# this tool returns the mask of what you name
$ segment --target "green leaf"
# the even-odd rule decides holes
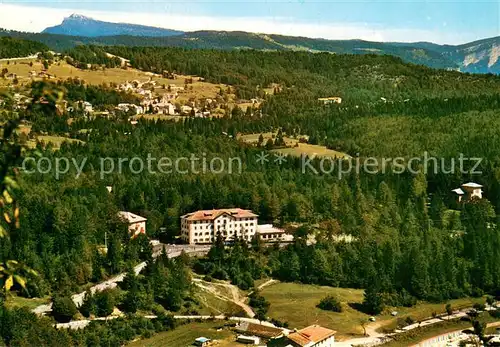
[[[3,195],[4,198],[7,204],[11,204],[13,201],[13,200],[9,193],[7,192],[9,191],[4,190]]]
[[[14,281],[13,283],[13,277],[12,275],[8,277],[4,285],[5,290],[8,291],[10,290],[13,285]]]
[[[0,238],[8,237],[8,234],[5,228],[1,225],[0,226]]]
[[[18,184],[12,177],[8,176],[7,175],[4,179],[5,184],[15,189],[19,189],[19,185]]]
[[[14,275],[14,278],[17,283],[24,289],[26,288],[26,282],[24,278],[18,275]]]

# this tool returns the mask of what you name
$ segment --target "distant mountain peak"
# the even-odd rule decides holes
[[[122,35],[150,37],[165,37],[178,35],[182,35],[184,32],[168,29],[134,24],[106,22],[94,19],[80,14],[75,13],[65,18],[60,25],[47,28],[42,32],[45,33],[75,36],[96,37],[103,36],[118,36]]]
[[[91,18],[80,14],[74,13],[64,19],[79,20],[94,20]]]

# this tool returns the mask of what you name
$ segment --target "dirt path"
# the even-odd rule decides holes
[[[259,291],[265,288],[266,287],[270,286],[279,282],[279,281],[272,279],[268,280],[268,281],[264,283],[259,286],[258,285],[258,289]]]
[[[254,318],[255,314],[253,310],[250,306],[245,303],[246,297],[242,297],[237,287],[228,283],[219,282],[214,284],[209,282],[204,281],[200,279],[193,279],[193,283],[199,288],[208,292],[212,294],[219,299],[226,301],[231,302],[241,307],[250,318]],[[228,297],[225,293],[221,293],[220,289],[216,287],[221,286],[229,289],[231,297]]]

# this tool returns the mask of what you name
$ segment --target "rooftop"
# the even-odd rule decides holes
[[[257,232],[260,234],[281,234],[285,233],[285,230],[277,228],[270,224],[265,224],[261,225],[258,225],[257,228]]]
[[[242,332],[261,337],[269,339],[282,337],[283,333],[283,329],[275,328],[257,324],[247,322],[243,322],[236,327],[236,331]]]
[[[205,343],[210,341],[210,339],[204,337],[200,337],[196,339],[195,340],[195,341],[201,343]]]
[[[483,186],[479,184],[472,182],[468,182],[470,183],[463,184],[462,187],[469,188],[482,188]]]
[[[147,221],[147,219],[143,217],[137,215],[130,212],[120,211],[118,214],[119,217],[126,222],[127,222],[130,224],[136,223],[143,222]]]
[[[312,343],[317,343],[325,340],[333,336],[336,332],[332,330],[317,325],[310,326],[288,335],[288,339],[289,339],[300,346],[306,346]]]
[[[187,214],[181,217],[182,218],[191,221],[204,221],[213,220],[224,214],[229,215],[235,218],[257,217],[258,215],[254,214],[251,210],[246,210],[238,208],[234,208],[232,209],[202,210]]]

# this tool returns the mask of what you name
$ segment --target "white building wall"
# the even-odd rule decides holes
[[[327,339],[317,343],[311,346],[312,347],[333,347],[335,340],[333,335],[332,337],[331,337]]]
[[[248,217],[238,218],[228,215],[222,215],[213,220],[195,221],[190,221],[185,218],[181,218],[181,237],[184,242],[191,244],[204,244],[213,243],[216,239],[219,231],[226,242],[235,238],[239,238],[243,237],[248,241],[252,240],[256,233],[257,229],[257,217]]]
[[[145,234],[146,232],[146,223],[145,221],[143,222],[129,224],[128,230],[129,230],[130,235],[136,236],[140,234]]]

